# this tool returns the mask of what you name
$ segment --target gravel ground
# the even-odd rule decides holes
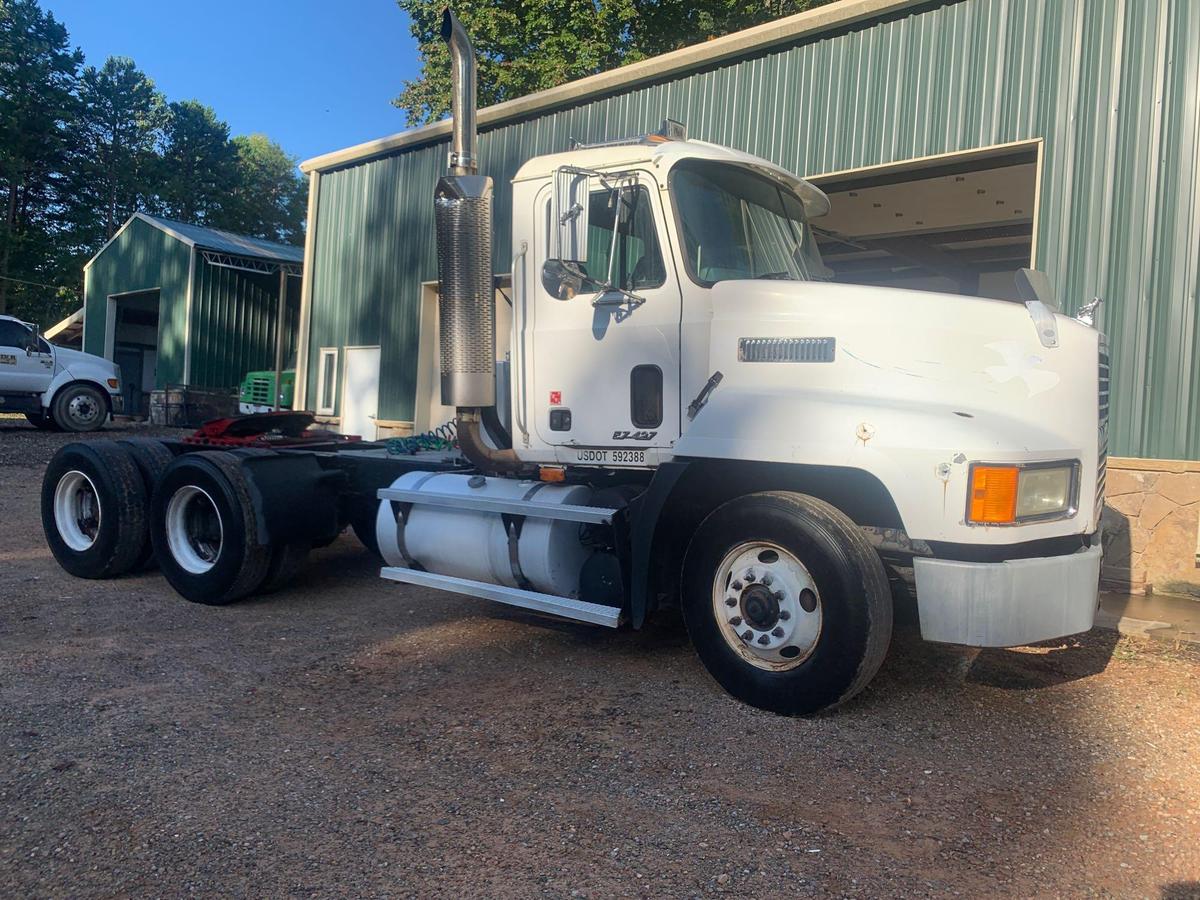
[[[1018,651],[976,651],[923,644],[910,632],[899,633],[883,670],[865,694],[840,711],[803,721],[778,718],[732,702],[704,673],[673,616],[640,633],[615,633],[532,618],[475,600],[383,583],[366,553],[348,536],[314,555],[302,583],[269,598],[218,609],[189,605],[152,573],[102,583],[71,579],[57,568],[41,540],[37,495],[42,465],[63,438],[0,421],[0,894],[17,897],[217,894],[235,896],[975,896],[979,895],[1200,897],[1200,658],[1193,650],[1104,632]]]

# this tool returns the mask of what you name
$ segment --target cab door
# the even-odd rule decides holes
[[[535,197],[535,275],[530,286],[534,301],[532,388],[529,399],[535,433],[547,444],[558,447],[557,458],[565,462],[624,465],[647,464],[647,449],[670,447],[679,436],[679,368],[681,296],[671,257],[658,184],[648,172],[639,171],[634,182],[616,190],[602,179],[592,178],[587,191],[586,262],[578,265],[589,277],[575,290],[562,290],[546,273],[545,263],[555,251],[552,183]],[[612,290],[597,289],[611,278]]]
[[[0,393],[42,393],[48,388],[53,376],[54,358],[51,346],[43,340],[37,340],[31,330],[21,323],[13,320],[0,320]]]

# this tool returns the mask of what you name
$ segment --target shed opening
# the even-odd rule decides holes
[[[812,181],[831,197],[831,213],[813,223],[823,258],[837,282],[946,292],[1003,299],[1016,299],[1014,276],[1018,268],[1033,267],[1041,141],[1031,141],[812,177]]]

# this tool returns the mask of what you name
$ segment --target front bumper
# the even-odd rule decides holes
[[[928,641],[983,647],[1003,647],[1016,646],[1088,631],[1093,627],[1098,601],[1098,583],[1102,551],[1098,545],[1064,556],[1012,560],[998,563],[975,563],[917,557],[914,564],[921,636]]]

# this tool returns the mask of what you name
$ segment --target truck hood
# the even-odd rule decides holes
[[[739,367],[738,377],[775,381],[781,376],[803,391],[857,393],[893,402],[941,403],[967,414],[989,412],[1039,420],[1058,405],[1085,403],[1094,413],[1096,402],[1098,332],[1066,316],[1052,313],[1058,346],[1044,347],[1033,315],[1024,303],[928,292],[810,282],[732,281],[718,283],[713,290],[713,352]],[[832,364],[746,363],[738,353],[740,338],[833,338]]]
[[[82,377],[86,375],[93,377],[117,377],[117,368],[116,364],[102,357],[72,349],[55,345],[55,358],[57,367],[61,369],[68,369]]]

